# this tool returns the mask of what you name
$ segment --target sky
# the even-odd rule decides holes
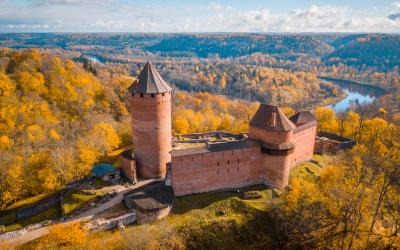
[[[0,0],[0,32],[291,32],[295,33],[304,32],[369,32],[400,33],[400,2],[385,0],[319,0],[315,1],[301,0],[221,0],[211,1],[199,0],[195,1],[183,0],[91,0]]]

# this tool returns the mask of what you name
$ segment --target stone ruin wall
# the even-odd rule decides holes
[[[168,215],[172,209],[172,205],[166,207],[156,211],[144,211],[138,210],[140,209],[135,210],[137,221],[140,224],[142,224],[160,219]]]
[[[253,146],[255,147],[214,152],[210,152],[183,156],[175,156],[172,158],[171,171],[171,183],[176,196],[207,192],[221,189],[236,188],[257,184],[264,183],[264,170],[262,166],[262,158],[260,146]]]

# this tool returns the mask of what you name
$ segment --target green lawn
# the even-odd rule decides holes
[[[93,194],[85,194],[80,190],[73,190],[75,189],[68,191],[64,196],[64,210],[66,215],[67,215],[71,214],[74,210],[90,203],[98,196],[104,195],[104,192],[100,191],[93,191]]]
[[[42,199],[48,195],[46,194],[41,194],[27,198],[23,200],[18,201],[9,206],[6,210],[14,209],[15,208],[19,208],[25,206],[30,205]]]
[[[46,220],[52,220],[60,217],[61,213],[60,208],[56,206],[48,208],[48,209],[38,214],[26,219],[18,221],[16,219],[16,211],[17,209],[31,205],[47,196],[49,194],[40,194],[17,202],[9,206],[3,213],[4,213],[0,218],[0,225],[6,225],[6,231],[10,231],[20,229],[25,226],[37,223]]]
[[[290,179],[295,179],[293,178],[300,179],[309,179],[316,178],[319,174],[321,170],[322,169],[315,164],[310,162],[305,162],[303,163],[302,163],[290,170]]]
[[[322,169],[320,167],[313,163],[309,162],[305,162],[303,163],[302,163],[290,170],[290,179],[296,178],[299,179],[313,179],[317,177],[320,173]],[[341,156],[340,153],[339,154],[333,155],[322,155],[314,154],[313,159],[316,161],[323,167],[334,165],[335,165]]]
[[[57,219],[61,216],[61,212],[60,207],[56,206],[55,207],[51,207],[44,211],[38,214],[32,216],[26,219],[18,221],[16,219],[16,210],[11,210],[4,216],[0,217],[0,224],[5,225],[6,225],[6,231],[10,231],[20,229],[28,225],[38,223],[42,221],[49,220]]]

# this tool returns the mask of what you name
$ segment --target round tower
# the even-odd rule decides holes
[[[149,61],[142,70],[137,79],[129,88],[132,127],[133,151],[137,164],[138,177],[146,179],[165,178],[166,169],[166,165],[171,162],[171,146],[172,142],[171,121],[171,101],[172,89],[162,78],[152,64]]]
[[[260,141],[261,145],[261,151],[263,155],[263,166],[265,170],[265,176],[267,184],[271,184],[275,186],[282,187],[288,185],[290,162],[290,156],[293,152],[296,145],[293,139],[293,130],[297,127],[284,114],[278,107],[264,104],[261,104],[250,123],[249,138]]]

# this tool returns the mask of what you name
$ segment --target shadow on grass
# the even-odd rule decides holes
[[[216,202],[230,198],[235,197],[241,199],[244,192],[251,191],[261,191],[269,188],[264,185],[257,185],[248,187],[244,188],[232,189],[208,192],[206,193],[189,195],[181,197],[177,197],[174,199],[173,208],[171,212],[173,214],[183,214],[190,211],[194,209],[202,209],[207,207]]]

